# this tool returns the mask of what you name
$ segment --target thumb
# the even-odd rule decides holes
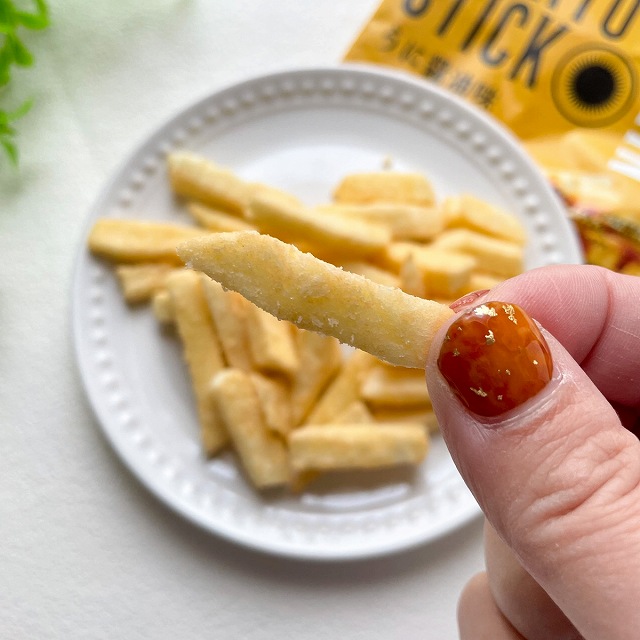
[[[585,638],[635,638],[640,624],[640,478],[640,441],[623,427],[615,410],[565,348],[515,304],[479,300],[456,316],[452,324],[442,330],[429,357],[426,374],[432,402],[452,457],[496,532],[513,551],[522,565],[555,601]],[[519,297],[517,282],[508,288],[513,300]]]

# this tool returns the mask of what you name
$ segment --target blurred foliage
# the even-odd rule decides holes
[[[34,59],[33,55],[26,46],[21,38],[25,30],[41,30],[49,26],[50,22],[49,11],[45,0],[32,0],[29,10],[23,9],[18,1],[10,0],[0,0],[0,91],[8,86],[11,80],[13,67],[29,67],[33,65]],[[0,144],[12,165],[18,165],[18,150],[16,142],[16,130],[13,123],[28,112],[32,104],[31,100],[26,100],[19,106],[11,111],[0,109]]]

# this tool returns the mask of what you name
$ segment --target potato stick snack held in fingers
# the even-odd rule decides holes
[[[401,288],[401,281],[400,277],[393,273],[363,260],[347,261],[333,263],[347,271],[361,275],[380,284],[388,286]]]
[[[437,330],[446,319],[452,317],[453,311],[440,303],[411,296],[398,289],[384,286],[324,262],[272,237],[251,231],[214,234],[205,238],[196,238],[179,245],[177,253],[188,266],[202,271],[227,288],[237,291],[257,305],[280,319],[287,320],[302,328],[333,336],[342,342],[366,351],[389,363],[407,367],[422,368],[431,342]]]

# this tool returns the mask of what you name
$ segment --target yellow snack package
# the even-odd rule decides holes
[[[485,110],[504,123],[520,139],[562,197],[582,237],[588,262],[634,274],[640,270],[640,0],[383,0],[345,55],[345,61],[377,63],[417,74]]]

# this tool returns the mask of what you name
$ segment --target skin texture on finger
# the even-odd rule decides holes
[[[480,573],[473,577],[466,586],[462,593],[458,606],[458,623],[460,640],[526,640],[509,623],[499,610],[490,592],[486,573]]]
[[[637,603],[640,598],[640,442],[621,426],[618,415],[571,355],[590,366],[589,372],[609,391],[614,387],[620,402],[637,403],[637,389],[629,389],[630,379],[611,385],[605,372],[609,366],[619,375],[627,369],[623,358],[611,356],[607,362],[602,346],[615,350],[624,347],[626,358],[640,368],[640,327],[636,321],[637,310],[627,315],[622,304],[628,304],[629,281],[609,283],[609,276],[585,266],[585,275],[571,267],[535,271],[487,293],[487,299],[503,299],[525,308],[537,319],[546,318],[570,350],[571,356],[549,333],[545,334],[555,360],[553,379],[542,391],[522,406],[496,418],[480,418],[465,410],[437,370],[438,344],[430,355],[427,374],[431,398],[448,446],[457,465],[499,536],[512,548],[519,562],[555,601],[587,640],[635,638],[640,621]],[[550,289],[549,280],[561,288],[554,294]],[[438,337],[443,341],[447,326]]]
[[[542,588],[520,564],[511,550],[498,536],[491,525],[485,521],[485,533],[484,537],[486,570],[490,592],[498,608],[515,629],[528,640],[581,640],[582,637],[560,609]]]

